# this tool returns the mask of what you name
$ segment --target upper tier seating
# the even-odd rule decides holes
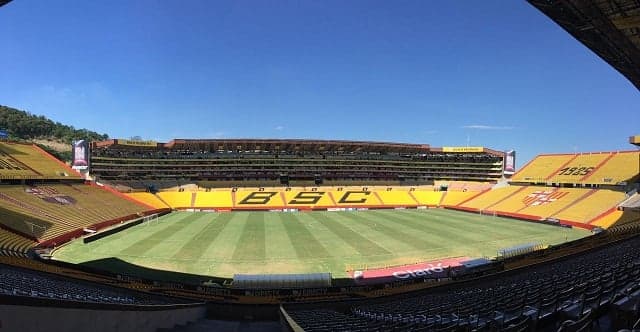
[[[4,142],[0,142],[0,179],[80,179],[80,175],[75,171],[34,145]]]
[[[640,152],[636,151],[632,151],[628,152],[619,152],[617,153],[603,165],[591,172],[589,178],[585,180],[585,182],[607,184],[616,184],[622,182],[627,181],[636,177],[640,174]]]
[[[571,160],[575,155],[563,154],[561,155],[540,155],[531,161],[518,171],[511,179],[513,182],[546,182],[547,178],[551,175],[563,165]]]
[[[553,173],[547,177],[546,181],[554,183],[581,183],[589,177],[593,171],[601,165],[607,162],[615,153],[595,153],[593,154],[580,154],[576,155],[568,162],[560,166],[560,169],[551,170]]]
[[[539,155],[511,178],[512,182],[545,183],[567,183],[613,185],[625,182],[637,177],[640,172],[640,151],[627,151],[625,152],[612,152],[554,155]]]

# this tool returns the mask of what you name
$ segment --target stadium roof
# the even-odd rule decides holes
[[[537,8],[612,66],[628,79],[640,90],[640,0],[595,0],[591,1],[575,0],[528,0],[528,2]]]

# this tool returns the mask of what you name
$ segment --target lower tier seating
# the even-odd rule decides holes
[[[288,310],[288,314],[306,331],[459,331],[463,330],[490,331],[513,331],[538,330],[550,324],[555,331],[563,321],[563,326],[580,326],[588,330],[595,319],[605,313],[623,315],[628,308],[640,303],[640,236],[632,239],[549,264],[528,268],[487,277],[471,283],[465,283],[423,291],[419,294],[404,295],[393,299],[383,299],[353,306],[347,311],[340,312],[333,310]]]
[[[27,257],[29,251],[32,247],[36,245],[36,242],[14,233],[0,228],[0,254],[5,255],[14,256]]]
[[[85,228],[97,223],[131,215],[135,215],[153,209],[149,206],[140,204],[98,187],[84,184],[45,184],[43,185],[3,185],[0,194],[0,222],[7,227],[42,240],[50,239],[73,230]]]

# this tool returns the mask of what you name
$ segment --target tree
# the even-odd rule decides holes
[[[37,116],[24,111],[5,106],[0,105],[0,129],[6,130],[11,139],[15,139],[28,140],[35,139],[56,140],[71,144],[73,140],[84,139],[94,141],[105,140],[109,138],[107,134],[100,134],[96,132],[85,129],[76,129],[72,126],[62,124],[59,122],[55,122],[41,115]]]

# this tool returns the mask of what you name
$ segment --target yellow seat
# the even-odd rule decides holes
[[[133,199],[153,207],[156,209],[169,208],[171,207],[164,202],[155,195],[147,192],[139,192],[137,193],[126,193],[125,195]]]
[[[511,181],[516,182],[527,182],[534,183],[547,182],[547,178],[551,176],[565,164],[575,158],[575,155],[571,154],[561,154],[559,155],[539,155],[526,165],[511,178]]]
[[[583,182],[599,184],[617,184],[623,182],[627,182],[635,178],[637,178],[640,173],[640,152],[636,151],[629,151],[627,152],[620,152],[616,153],[604,164],[590,173],[589,177],[584,180]]]
[[[13,170],[7,170],[6,163],[4,168],[0,168],[0,178],[6,178],[39,179],[80,179],[80,174],[75,171],[54,157],[45,152],[35,145],[5,142],[0,142],[0,162],[9,163],[13,164]]]
[[[471,200],[460,205],[461,207],[479,210],[484,210],[489,209],[493,210],[492,206],[496,204],[505,199],[513,194],[518,191],[525,190],[527,187],[513,186],[509,186],[491,190],[484,193],[476,197]]]
[[[156,194],[159,198],[165,202],[173,208],[192,208],[192,200],[195,193],[184,191],[185,192],[171,191],[163,191]]]

